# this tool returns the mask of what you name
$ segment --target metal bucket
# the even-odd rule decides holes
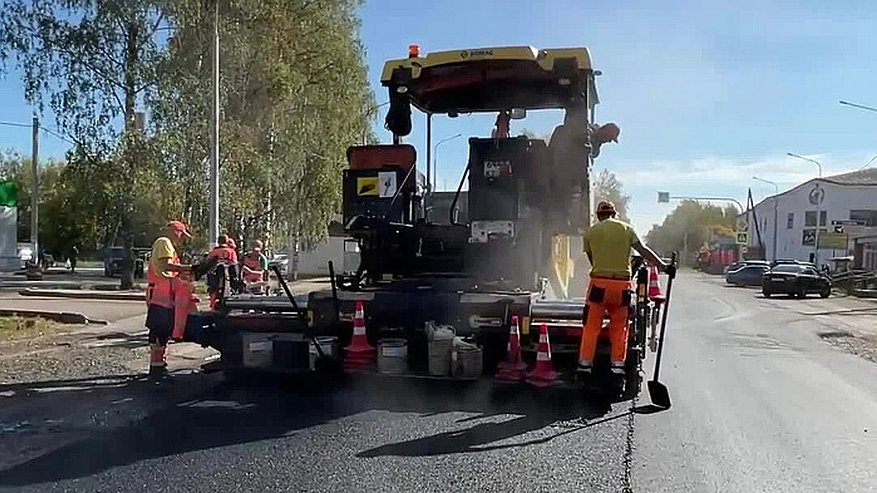
[[[452,354],[452,374],[453,378],[461,380],[475,380],[479,378],[483,371],[483,353],[482,348],[478,347],[464,346],[466,347],[456,346]]]
[[[450,372],[451,355],[453,347],[453,338],[447,338],[445,339],[436,339],[428,341],[428,370],[430,375],[437,376],[448,376]]]
[[[377,363],[379,372],[387,374],[402,374],[408,371],[408,343],[406,339],[396,338],[381,339],[378,343],[378,359]]]
[[[338,351],[337,337],[331,336],[320,336],[315,338],[317,343],[325,356],[331,359],[337,359]],[[315,370],[316,359],[320,356],[316,346],[313,341],[309,345],[309,349],[310,369]]]

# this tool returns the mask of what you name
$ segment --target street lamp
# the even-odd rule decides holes
[[[841,100],[839,104],[856,108],[870,111],[877,112],[877,108],[872,107],[855,103],[853,103]]]
[[[772,245],[772,260],[776,261],[778,222],[778,214],[777,207],[779,191],[778,184],[774,182],[754,176],[752,178],[757,181],[763,182],[774,186],[775,190],[775,194],[773,198],[774,227]]]
[[[390,101],[385,101],[385,102],[378,104],[368,108],[363,112],[362,116],[366,118],[370,117],[374,112],[383,107],[390,104]],[[367,145],[367,129],[364,129],[362,135],[362,145]]]
[[[741,213],[745,211],[745,207],[736,199],[725,197],[705,197],[683,196],[671,196],[666,192],[658,192],[659,203],[666,203],[670,200],[682,200],[705,201],[722,201],[735,203],[740,209]]]
[[[433,167],[432,165],[433,178],[431,184],[433,188],[437,187],[437,155],[438,148],[441,144],[461,137],[463,135],[460,133],[454,135],[440,140],[434,145],[433,150]],[[429,191],[431,194],[432,190]]]
[[[818,267],[819,263],[818,254],[820,230],[821,203],[824,197],[825,196],[818,193],[818,182],[817,180],[816,191],[817,189],[816,200],[816,224],[814,242],[814,262]],[[822,176],[822,167],[821,163],[813,159],[802,156],[789,152],[788,151],[787,155],[794,158],[810,162],[818,165],[819,175],[820,180]]]

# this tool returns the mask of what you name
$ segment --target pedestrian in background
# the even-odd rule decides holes
[[[70,250],[68,259],[70,263],[70,269],[71,273],[75,273],[76,263],[77,265],[77,259],[79,252],[77,245],[73,245]]]

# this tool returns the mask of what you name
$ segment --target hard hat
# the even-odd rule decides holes
[[[257,249],[261,249],[263,246],[263,244],[261,240],[254,240],[252,244],[252,249],[256,250]]]
[[[597,206],[596,211],[597,214],[608,213],[615,213],[616,211],[615,207],[613,203],[609,201],[600,201]]]

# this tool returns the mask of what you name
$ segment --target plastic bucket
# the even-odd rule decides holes
[[[453,348],[453,338],[447,338],[445,339],[436,339],[428,341],[428,371],[430,375],[437,376],[447,376],[450,372],[451,355]]]
[[[377,363],[379,372],[387,374],[402,374],[407,372],[408,364],[408,344],[406,339],[396,338],[381,339],[378,343],[378,359]]]
[[[337,359],[337,337],[331,336],[320,336],[315,338],[317,343],[325,356],[331,359]],[[316,346],[313,341],[309,345],[309,349],[310,369],[315,371],[315,363],[319,356]]]

